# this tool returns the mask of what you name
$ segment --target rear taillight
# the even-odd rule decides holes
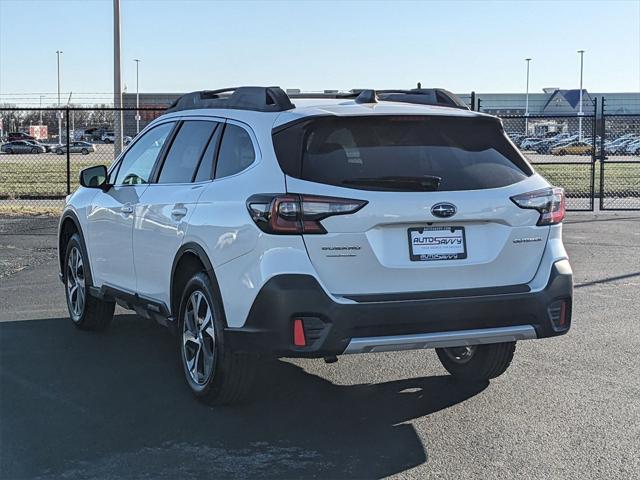
[[[251,196],[247,201],[247,207],[252,218],[258,227],[266,233],[277,234],[322,234],[327,233],[320,221],[332,216],[355,213],[367,204],[367,201],[330,197],[294,194],[260,194]]]
[[[536,209],[540,214],[537,224],[538,226],[558,224],[565,218],[565,198],[564,189],[557,187],[549,187],[543,189],[518,195],[510,198],[519,207],[525,209]]]

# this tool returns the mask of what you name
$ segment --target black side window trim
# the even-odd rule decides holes
[[[213,170],[212,181],[216,179],[217,170],[221,144],[226,130],[227,124],[226,120],[225,122],[223,128],[217,140],[217,143],[215,153],[214,166]]]
[[[207,181],[211,181],[215,180],[215,172],[217,168],[218,158],[221,142],[227,124],[226,120],[217,122],[217,126],[212,133],[210,138],[205,147],[192,177],[192,184],[194,181],[198,174],[201,165],[210,143],[212,141],[216,142],[214,149],[212,164],[212,170]]]
[[[204,156],[211,141],[213,141],[219,129],[223,129],[225,127],[219,122],[213,122],[217,124],[212,131],[209,138],[206,143],[202,151],[195,168],[191,179],[191,183],[194,183],[200,167],[204,158]],[[219,146],[219,138],[222,136],[218,136],[217,143],[215,147],[214,154],[214,162],[217,163],[217,154]]]
[[[150,176],[149,184],[154,184],[158,183],[158,179],[166,158],[166,156],[176,137],[184,122],[185,121],[181,119],[176,122],[176,124],[169,135],[169,136],[164,143]]]

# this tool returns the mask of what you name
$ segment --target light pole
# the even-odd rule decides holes
[[[580,56],[580,74],[579,107],[578,115],[579,117],[579,140],[582,141],[583,139],[582,125],[583,107],[583,62],[584,50],[578,50],[577,52]]]
[[[528,127],[529,105],[529,82],[530,64],[531,58],[526,58],[525,60],[527,65],[526,70],[526,89],[525,112],[525,135],[528,135]]]
[[[64,52],[59,50],[56,51],[57,57],[57,85],[58,109],[61,105],[60,92],[60,55]],[[62,111],[58,110],[57,114],[58,118],[58,143],[62,145]]]
[[[45,95],[41,95],[39,96],[40,106],[40,118],[39,125],[42,125],[43,121],[42,108],[42,100],[44,96]]]
[[[139,59],[134,59],[134,62],[136,62],[136,135],[139,133],[140,129],[139,100],[139,63],[142,61]]]
[[[118,156],[122,149],[123,129],[122,100],[121,77],[120,39],[120,0],[113,0],[113,16],[114,38],[114,105],[115,109],[114,114],[114,158]]]

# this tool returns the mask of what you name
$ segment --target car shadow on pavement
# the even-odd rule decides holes
[[[194,400],[183,381],[176,354],[175,338],[154,323],[133,315],[118,315],[108,333],[100,334],[78,331],[67,318],[0,323],[0,478],[325,478],[379,478],[407,470],[428,460],[425,448],[412,425],[406,422],[455,405],[481,392],[488,384],[461,384],[446,376],[408,379],[376,384],[336,385],[287,361],[275,360],[262,365],[252,401],[244,405],[212,409]]]

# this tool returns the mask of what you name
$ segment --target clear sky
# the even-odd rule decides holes
[[[141,58],[140,91],[179,92],[244,84],[273,85],[308,90],[364,88],[409,88],[419,81],[425,86],[444,87],[456,92],[523,92],[525,88],[525,57],[532,57],[530,91],[536,92],[545,87],[577,88],[579,77],[578,49],[585,49],[584,87],[593,92],[640,91],[640,1],[517,1],[383,2],[276,1],[245,2],[121,0],[123,80],[130,92],[135,91],[135,58]],[[63,50],[62,91],[74,91],[73,101],[111,99],[107,93],[113,90],[112,35],[112,0],[56,1],[0,0],[0,102],[21,98],[20,102],[38,102],[38,94],[56,92],[56,50]]]

